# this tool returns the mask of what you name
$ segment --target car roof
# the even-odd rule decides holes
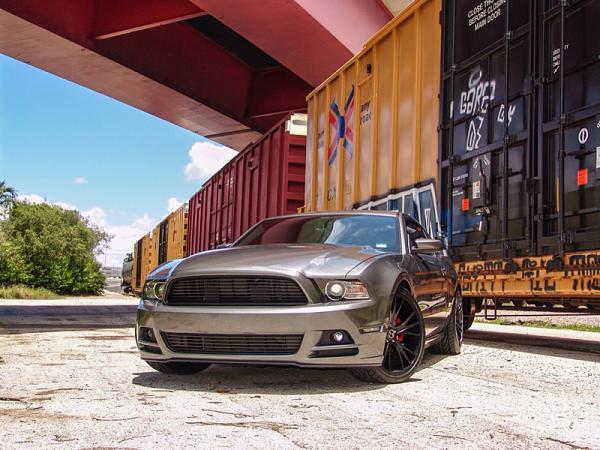
[[[358,210],[345,210],[341,211],[331,211],[309,212],[270,217],[263,220],[280,219],[298,217],[304,217],[335,216],[357,216],[361,215],[368,216],[378,216],[397,217],[404,214],[397,211],[380,211]]]

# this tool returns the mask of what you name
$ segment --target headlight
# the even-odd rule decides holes
[[[162,301],[163,300],[165,285],[167,283],[160,281],[147,281],[144,286],[143,291],[143,298],[145,299]]]
[[[365,286],[361,282],[355,281],[341,281],[335,280],[327,283],[325,287],[325,293],[328,298],[333,301],[346,300],[358,300],[369,299],[369,294]]]

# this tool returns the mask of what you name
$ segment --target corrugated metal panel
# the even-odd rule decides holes
[[[413,3],[401,13],[366,44],[365,48],[308,96],[308,131],[305,205],[308,211],[350,209],[397,191],[410,188],[425,180],[435,180],[437,176],[437,131],[439,112],[438,94],[439,90],[441,40],[439,20],[441,0],[420,0]]]
[[[293,114],[268,132],[257,142],[249,146],[237,155],[209,180],[203,186],[189,201],[189,213],[188,242],[186,248],[187,255],[214,248],[223,243],[232,242],[251,226],[263,218],[290,213],[294,213],[302,206],[304,197],[305,148],[306,142],[306,116],[301,114]]]
[[[165,219],[168,223],[167,230],[167,236],[166,261],[185,257],[186,251],[187,228],[188,224],[188,204],[185,203],[172,213]]]
[[[137,241],[134,247],[132,274],[132,289],[137,292],[141,292],[146,276],[149,270],[150,238],[150,234],[147,234]]]

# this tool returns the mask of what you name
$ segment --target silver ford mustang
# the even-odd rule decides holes
[[[164,264],[149,274],[137,312],[136,339],[142,358],[153,368],[165,373],[192,374],[207,368],[211,363],[279,364],[312,367],[345,367],[362,380],[384,383],[403,382],[415,372],[427,347],[439,353],[456,354],[460,352],[463,335],[463,306],[456,274],[450,261],[443,254],[441,241],[430,239],[421,225],[405,214],[387,212],[332,212],[285,216],[263,220],[249,230],[229,247],[205,252]]]

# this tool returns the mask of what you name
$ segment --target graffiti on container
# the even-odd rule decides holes
[[[341,112],[334,98],[330,106],[329,116],[330,134],[330,140],[328,152],[328,157],[329,165],[332,165],[336,158],[339,142],[342,141],[342,145],[347,154],[352,158],[353,146],[353,140],[352,121],[354,110],[354,84],[343,107],[343,112]]]
[[[479,67],[471,72],[468,82],[468,89],[460,93],[459,110],[460,114],[467,115],[477,114],[474,118],[469,121],[466,145],[466,150],[471,151],[478,148],[482,137],[482,128],[489,105],[495,99],[496,85],[496,80],[483,80],[483,72]]]
[[[552,274],[558,274],[560,279],[571,281],[573,291],[585,293],[600,291],[600,253],[577,253],[568,255],[564,260],[565,266],[559,257],[525,258],[521,260],[495,260],[473,263],[461,263],[456,266],[463,288],[468,291],[483,292],[489,289],[489,283],[494,291],[504,292],[511,280],[518,281],[525,280],[529,282],[529,288],[532,292],[541,293],[551,293],[557,290],[557,278]]]

